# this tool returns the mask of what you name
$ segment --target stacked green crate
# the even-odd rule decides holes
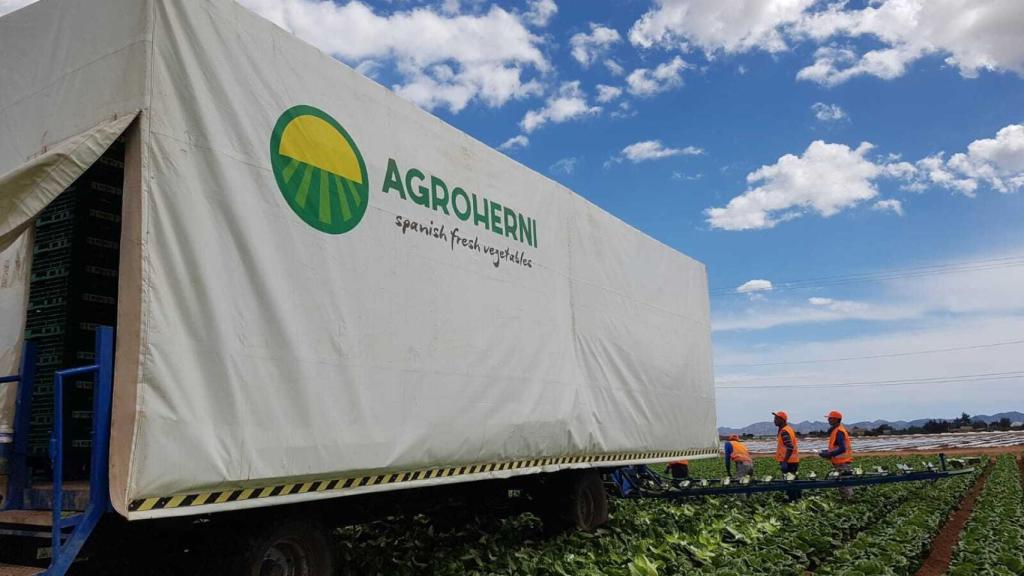
[[[53,426],[53,377],[56,370],[93,363],[94,357],[95,328],[99,325],[115,325],[116,312],[124,144],[119,142],[48,207],[37,220],[27,321],[26,337],[38,345],[38,370],[32,412],[32,427],[29,439],[34,471],[39,475],[47,474],[49,437]],[[92,376],[85,376],[65,381],[64,423],[65,470],[67,478],[82,478],[87,472],[92,412]]]

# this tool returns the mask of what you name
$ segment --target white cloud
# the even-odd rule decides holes
[[[780,222],[799,217],[810,209],[825,217],[831,216],[844,209],[873,198],[878,194],[874,180],[885,174],[883,168],[865,157],[873,146],[866,142],[854,149],[842,144],[830,144],[819,140],[812,143],[801,156],[788,154],[780,158],[775,164],[763,166],[747,176],[747,183],[758,185],[735,197],[725,207],[708,209],[706,213],[711,227],[729,230],[741,230],[771,228]]]
[[[597,85],[598,92],[597,101],[602,103],[606,103],[616,99],[621,95],[623,91],[622,88],[601,84]]]
[[[736,288],[735,292],[744,294],[748,293],[769,291],[773,290],[773,285],[771,281],[763,279],[754,279],[744,283]]]
[[[616,158],[619,160],[624,159],[634,163],[651,160],[654,160],[683,155],[699,155],[703,153],[703,150],[697,147],[689,146],[682,148],[677,148],[665,147],[660,140],[649,140],[634,143],[626,146]]]
[[[680,57],[676,56],[670,61],[662,64],[653,69],[636,69],[627,76],[626,80],[630,94],[638,96],[649,96],[669,90],[682,85],[682,71],[688,67],[685,61]]]
[[[398,93],[427,109],[446,107],[455,113],[477,99],[491,107],[498,107],[513,99],[519,99],[540,93],[541,86],[536,80],[524,78],[524,74],[545,72],[551,67],[541,50],[542,39],[530,32],[523,20],[528,16],[509,12],[496,5],[480,14],[453,14],[426,8],[419,8],[382,15],[369,6],[356,0],[343,4],[310,0],[241,0],[244,5],[321,49],[351,63],[391,60],[404,82],[393,87]],[[447,10],[458,9],[457,3],[444,6]]]
[[[578,164],[578,159],[574,157],[560,159],[550,167],[550,171],[554,173],[560,173],[566,175],[572,175],[575,171]]]
[[[603,108],[599,106],[591,106],[587,101],[585,93],[581,90],[579,81],[564,82],[556,94],[549,98],[543,108],[528,111],[519,124],[525,132],[530,133],[548,122],[559,123],[583,117],[599,114]]]
[[[900,216],[904,213],[901,201],[896,199],[886,199],[877,201],[872,205],[872,209],[878,211],[890,211]]]
[[[836,122],[847,119],[848,117],[844,110],[839,105],[833,104],[827,104],[820,102],[816,102],[811,107],[817,120],[824,122]]]
[[[538,27],[543,27],[547,26],[558,10],[558,8],[554,0],[529,0],[528,5],[528,9],[524,16],[527,21],[531,24]]]
[[[625,73],[625,69],[615,60],[610,58],[609,59],[605,59],[604,64],[610,73],[615,76],[621,76]]]
[[[1020,31],[1024,29],[1024,11],[1019,0],[872,0],[864,3],[836,2],[819,0],[655,0],[655,6],[634,23],[629,33],[630,42],[639,47],[672,46],[684,51],[695,47],[710,55],[717,52],[736,53],[757,50],[780,53],[796,42],[809,41],[818,46],[813,62],[798,73],[797,78],[833,86],[865,74],[889,80],[904,75],[911,64],[926,56],[939,55],[965,77],[975,77],[982,71],[1008,71],[1024,75],[1024,42],[1020,42]],[[865,39],[876,47],[864,50],[847,46],[851,41]]]
[[[590,33],[577,33],[570,38],[571,54],[583,67],[588,67],[597,60],[612,46],[622,40],[620,34],[614,29],[590,22]]]
[[[656,0],[656,7],[643,15],[631,28],[629,38],[633,44],[644,48],[669,44],[685,48],[692,44],[708,53],[717,51],[740,52],[757,49],[775,52],[785,50],[787,46],[779,27],[799,21],[804,10],[814,4],[815,0],[735,0],[726,2],[721,0]]]
[[[913,191],[922,191],[932,185],[954,191],[969,197],[974,197],[981,184],[986,184],[993,189],[1003,193],[1016,192],[1024,188],[1024,125],[1007,125],[999,130],[994,138],[976,140],[967,146],[967,151],[954,154],[947,160],[942,152],[927,157],[917,162],[912,173],[913,180],[906,188]]]
[[[37,0],[0,0],[0,15],[3,15],[12,12],[35,2]]]
[[[888,79],[902,75],[910,64],[927,55],[946,54],[946,63],[957,68],[964,77],[975,77],[982,70],[1024,72],[1024,43],[1020,42],[1020,32],[1024,27],[1024,13],[1018,0],[877,0],[858,10],[846,10],[844,3],[836,3],[823,10],[807,14],[792,28],[795,35],[818,41],[826,41],[833,38],[856,38],[868,36],[881,43],[881,47],[859,54],[848,48],[825,47],[816,54],[815,63],[800,71],[798,77],[827,85],[835,85],[860,75],[870,75]]]
[[[517,148],[524,148],[528,146],[529,142],[529,138],[525,135],[518,135],[510,138],[497,147],[500,150],[511,150]]]

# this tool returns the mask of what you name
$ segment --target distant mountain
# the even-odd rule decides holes
[[[907,421],[900,420],[896,421],[879,420],[854,422],[845,424],[849,428],[859,427],[857,428],[873,429],[886,424],[896,430],[900,430],[916,426],[922,426],[929,420],[944,420],[940,418],[926,418]],[[761,421],[741,428],[719,427],[718,431],[720,435],[737,434],[751,434],[757,436],[774,435],[777,429],[771,421]],[[972,421],[979,421],[989,424],[1007,418],[1012,422],[1024,422],[1024,413],[1015,411],[986,415],[972,415]],[[805,421],[791,424],[799,434],[827,431],[829,427],[828,422],[816,421]],[[955,417],[943,419],[948,420],[954,420]]]

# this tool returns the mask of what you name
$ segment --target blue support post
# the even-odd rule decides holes
[[[16,379],[19,383],[16,396],[13,450],[10,459],[10,472],[4,509],[8,510],[19,509],[23,506],[24,492],[28,483],[28,438],[31,419],[31,409],[36,361],[36,345],[32,342],[26,341],[24,345],[19,373]],[[13,377],[7,381],[16,381]]]
[[[77,556],[85,542],[102,517],[111,507],[109,496],[109,448],[114,350],[114,330],[110,327],[99,327],[97,331],[96,350],[97,364],[60,371],[55,375],[55,403],[56,417],[51,448],[54,458],[54,470],[53,551],[51,564],[43,576],[64,576]],[[61,473],[63,453],[62,393],[63,377],[96,372],[93,402],[93,425],[91,433],[90,483],[89,502],[83,514],[67,518],[62,517],[62,478]],[[75,528],[63,543],[62,528]]]

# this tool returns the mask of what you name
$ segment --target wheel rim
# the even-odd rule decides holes
[[[259,576],[309,576],[310,572],[309,561],[304,549],[294,541],[284,540],[276,542],[269,546],[260,564]]]

